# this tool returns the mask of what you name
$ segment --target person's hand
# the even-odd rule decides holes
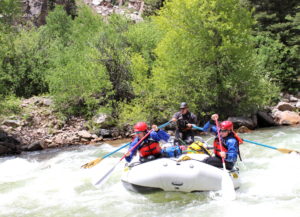
[[[152,125],[152,129],[157,132],[159,130],[157,126],[158,125]]]
[[[172,122],[176,122],[178,120],[176,118],[172,118]]]
[[[224,152],[220,152],[220,156],[223,158],[226,158],[226,153]]]
[[[188,123],[186,126],[189,128],[192,128],[193,124]]]
[[[127,157],[129,157],[131,153],[132,152],[128,152],[124,155]]]
[[[213,114],[211,117],[211,119],[215,121],[218,120],[219,117],[218,114]]]

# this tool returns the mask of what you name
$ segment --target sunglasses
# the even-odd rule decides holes
[[[135,134],[139,134],[145,132],[143,131],[139,131],[135,132]]]
[[[229,130],[220,130],[220,132],[229,132]]]

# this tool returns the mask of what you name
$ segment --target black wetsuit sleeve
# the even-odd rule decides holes
[[[176,112],[173,116],[172,118],[174,118],[178,119],[180,115],[180,112]]]
[[[196,115],[192,114],[191,116],[191,120],[190,123],[192,124],[196,124],[196,126],[198,121]]]

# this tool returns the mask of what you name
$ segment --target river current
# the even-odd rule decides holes
[[[123,168],[121,162],[104,185],[98,187],[93,184],[110,168],[117,162],[125,151],[116,154],[104,160],[95,167],[88,169],[80,169],[81,165],[113,151],[116,147],[106,144],[98,147],[90,146],[79,146],[63,150],[56,149],[27,153],[17,156],[0,158],[0,217],[72,217],[76,216],[83,217],[161,217],[200,217],[258,217],[262,216],[281,217],[300,217],[300,155],[294,154],[284,154],[278,151],[248,143],[244,143],[240,147],[243,161],[238,163],[241,179],[241,188],[236,191],[238,198],[234,201],[224,201],[218,192],[198,193],[163,192],[145,195],[127,191],[123,186],[120,180]],[[243,138],[280,148],[300,150],[300,126],[296,127],[282,127],[261,129],[247,134],[239,134]]]

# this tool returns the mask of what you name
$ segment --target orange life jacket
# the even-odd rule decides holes
[[[215,155],[221,157],[220,153],[221,151],[226,152],[228,152],[227,146],[222,142],[222,148],[221,145],[219,143],[219,139],[217,138],[216,137],[213,144],[214,146],[214,151]]]
[[[160,153],[161,153],[161,148],[159,142],[152,140],[147,140],[149,141],[145,142],[140,146],[139,151],[141,157],[146,157],[150,155],[156,155]]]
[[[222,152],[222,151],[226,153],[228,152],[228,148],[226,144],[224,144],[223,140],[222,143],[222,148],[220,144],[219,145],[219,140],[218,137],[216,137],[213,144],[214,146],[214,151],[215,155],[221,157],[220,152]],[[232,133],[234,138],[238,141],[238,153],[240,160],[242,160],[240,155],[239,146],[239,145],[243,143],[243,141],[234,131],[230,132]]]

